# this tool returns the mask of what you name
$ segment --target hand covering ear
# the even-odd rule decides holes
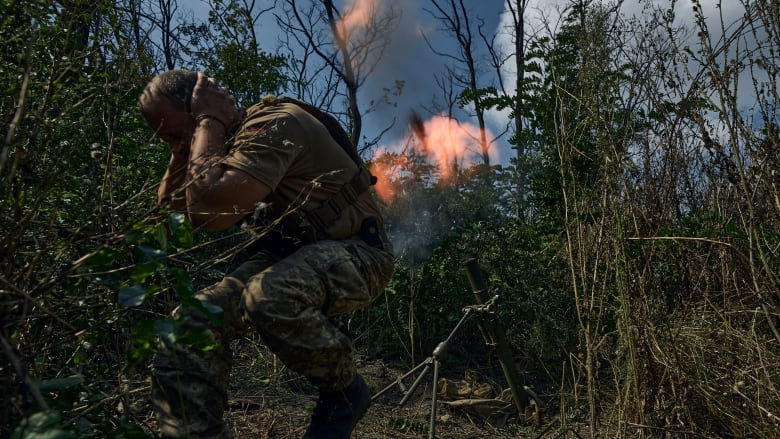
[[[235,98],[224,88],[219,86],[216,80],[207,76],[203,72],[198,72],[198,80],[193,91],[191,108],[192,116],[196,121],[206,118],[211,118],[218,121],[228,129],[239,123],[241,119],[241,111],[237,108]]]

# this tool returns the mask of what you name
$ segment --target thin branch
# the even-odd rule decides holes
[[[0,181],[10,181],[12,176],[7,179],[2,179],[3,172],[10,152],[11,146],[16,130],[19,125],[24,114],[26,103],[27,91],[29,84],[32,66],[31,58],[32,48],[35,42],[37,34],[37,24],[33,24],[33,37],[28,40],[25,50],[25,71],[22,79],[22,83],[19,94],[19,97],[13,119],[9,124],[7,133],[4,139],[3,148],[0,152]]]
[[[12,364],[17,374],[30,392],[36,403],[42,411],[48,411],[49,407],[42,395],[38,387],[29,376],[24,368],[20,359],[15,355],[13,347],[2,333],[0,333],[0,343],[8,358]]]

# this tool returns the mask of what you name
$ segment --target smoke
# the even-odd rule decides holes
[[[429,199],[418,196],[406,198],[404,209],[408,214],[403,218],[392,218],[388,232],[390,241],[392,242],[397,255],[413,263],[429,259],[434,249],[457,229],[457,220],[445,212],[441,211],[441,206],[433,205]]]
[[[348,33],[357,28],[366,27],[371,21],[372,16],[377,12],[378,0],[348,0],[346,9],[347,13],[342,17],[341,22],[342,29]]]
[[[362,90],[364,101],[363,107],[370,112],[366,116],[366,124],[372,134],[379,133],[390,127],[385,134],[385,142],[401,141],[408,134],[407,115],[412,111],[430,107],[433,97],[438,91],[436,77],[446,72],[446,60],[442,57],[434,54],[425,41],[425,34],[433,44],[441,46],[446,37],[429,22],[430,18],[422,9],[420,0],[399,0],[394,2],[384,2],[400,14],[397,26],[390,32],[387,46],[377,67],[371,74]]]
[[[457,230],[462,218],[450,212],[453,203],[444,202],[441,193],[456,190],[443,184],[452,178],[453,171],[476,163],[482,155],[477,141],[481,136],[479,128],[468,122],[467,109],[454,108],[458,121],[436,113],[435,97],[444,93],[437,81],[445,76],[452,63],[451,59],[435,53],[429,43],[438,51],[458,54],[453,34],[441,30],[441,23],[435,23],[429,13],[422,9],[427,6],[423,0],[384,0],[376,6],[380,14],[386,6],[399,13],[397,25],[388,35],[388,44],[384,49],[381,60],[360,91],[364,118],[364,132],[368,140],[380,133],[384,133],[374,151],[371,172],[379,178],[375,191],[385,203],[390,235],[398,253],[417,260],[429,256],[432,248]],[[473,6],[475,14],[470,17],[474,26],[481,22],[488,33],[495,31],[502,2],[480,2]],[[423,158],[435,169],[431,176],[420,176]],[[494,147],[490,153],[494,164],[500,157]],[[430,190],[436,186],[441,190]]]
[[[387,206],[386,214],[390,227],[390,235],[398,253],[413,260],[420,260],[430,256],[431,249],[459,230],[467,220],[458,210],[462,204],[460,172],[479,162],[474,152],[482,135],[478,127],[472,124],[459,122],[438,114],[424,121],[417,112],[411,112],[409,119],[409,134],[405,143],[380,148],[371,163],[371,172],[378,177],[376,193]]]

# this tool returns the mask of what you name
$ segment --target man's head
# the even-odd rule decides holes
[[[194,125],[190,112],[190,107],[193,91],[198,78],[197,72],[186,70],[171,70],[160,74],[153,78],[144,89],[139,98],[141,112],[147,122],[161,139],[169,143],[180,142],[191,136],[194,129]]]

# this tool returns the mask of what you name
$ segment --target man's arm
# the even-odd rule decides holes
[[[238,222],[254,209],[257,203],[263,200],[271,191],[270,187],[244,172],[223,164],[228,128],[238,123],[241,119],[240,112],[236,107],[234,98],[224,89],[219,87],[215,80],[208,78],[204,73],[199,73],[192,99],[192,110],[196,123],[190,148],[187,168],[186,201],[189,218],[195,226],[211,230],[222,230]]]
[[[271,192],[271,188],[243,171],[225,165],[220,162],[224,157],[224,146],[227,136],[225,125],[216,118],[206,117],[199,120],[196,126],[190,151],[187,173],[190,182],[186,187],[186,194],[189,217],[195,226],[211,230],[222,230],[238,222],[254,209],[257,203],[263,200]]]
[[[163,207],[179,212],[186,212],[186,205],[185,192],[183,186],[186,180],[187,174],[187,167],[189,155],[187,149],[183,148],[177,150],[171,149],[172,154],[167,168],[158,188],[158,204]]]

